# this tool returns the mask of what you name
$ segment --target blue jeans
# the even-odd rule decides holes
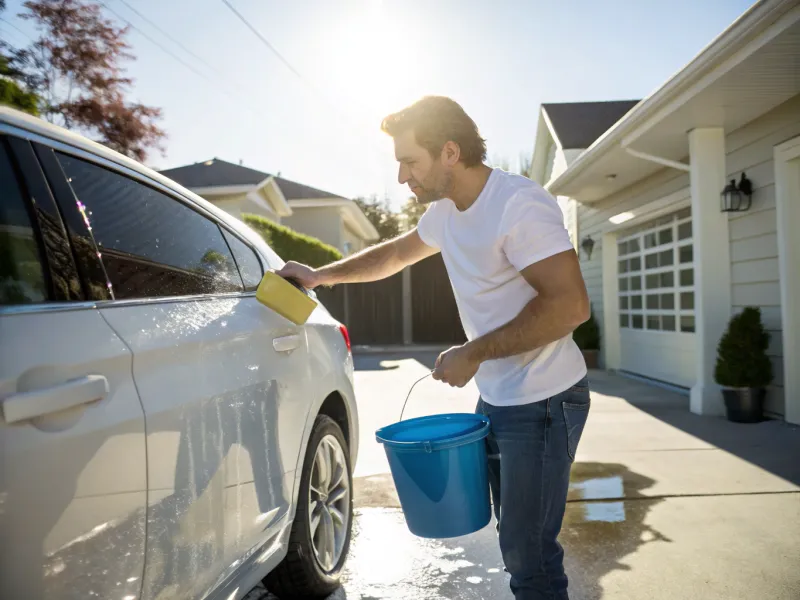
[[[490,417],[491,429],[487,441],[489,476],[502,556],[506,567],[511,576],[511,589],[516,600],[568,600],[568,580],[563,567],[563,549],[557,539],[560,532],[565,509],[571,467],[590,408],[589,381],[585,378],[567,390],[549,399],[520,406],[502,407],[491,405],[480,399],[476,412]]]

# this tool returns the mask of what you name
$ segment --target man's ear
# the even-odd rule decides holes
[[[441,155],[442,163],[446,166],[452,167],[456,165],[460,158],[460,148],[458,144],[452,141],[447,141],[443,147]]]

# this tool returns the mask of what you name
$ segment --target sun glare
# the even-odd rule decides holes
[[[412,101],[418,97],[419,63],[415,55],[417,46],[412,33],[402,29],[397,16],[391,12],[382,0],[362,0],[333,27],[331,43],[325,51],[328,69],[327,76],[337,96],[347,99],[369,114],[361,115],[372,120],[378,119]]]

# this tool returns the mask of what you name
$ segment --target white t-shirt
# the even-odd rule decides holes
[[[520,274],[525,267],[558,253],[573,249],[560,208],[552,196],[536,183],[521,176],[494,169],[477,200],[465,211],[459,211],[451,200],[445,199],[432,203],[418,223],[418,234],[427,245],[441,250],[467,338],[473,340],[511,321],[537,293]],[[490,404],[502,406],[519,405],[546,399],[566,390],[586,376],[587,369],[580,350],[569,335],[561,339],[527,353],[482,363],[475,377],[482,398]]]

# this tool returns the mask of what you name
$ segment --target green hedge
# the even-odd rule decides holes
[[[242,220],[262,237],[281,258],[287,261],[292,260],[314,267],[320,267],[343,258],[342,254],[334,247],[324,243],[317,238],[299,233],[287,227],[276,224],[266,218],[251,214],[242,214]]]

